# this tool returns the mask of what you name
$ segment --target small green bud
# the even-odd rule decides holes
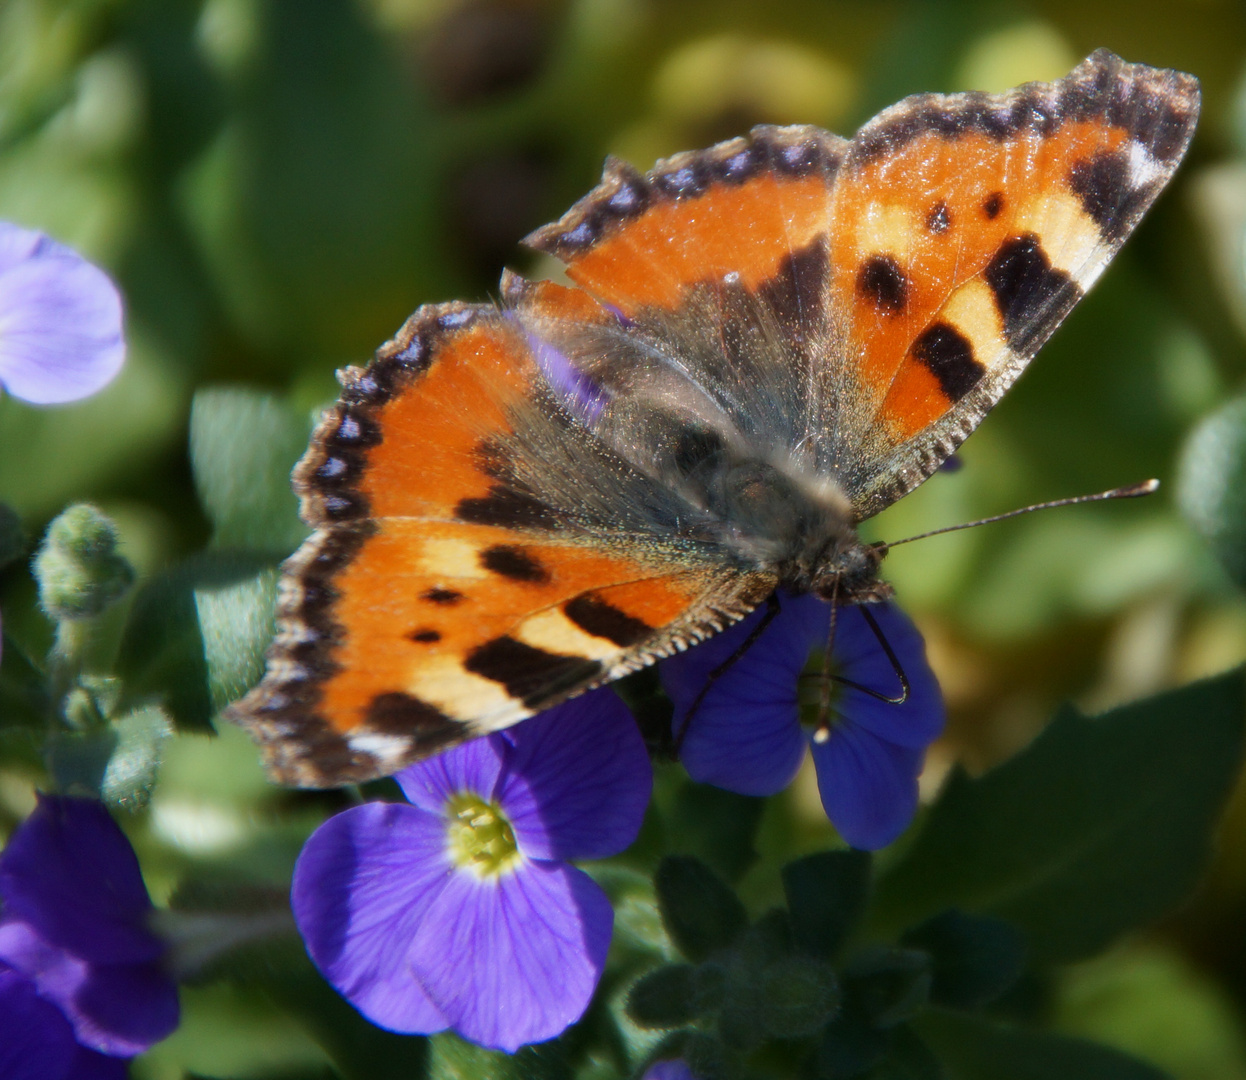
[[[125,594],[135,580],[132,566],[117,550],[117,533],[114,525],[100,510],[88,504],[77,504],[66,509],[51,524],[34,561],[34,574],[38,583],[41,606],[50,617],[58,621],[89,618],[97,615]]]
[[[834,972],[829,966],[811,957],[791,956],[770,965],[763,974],[759,984],[760,1022],[771,1036],[785,1039],[806,1037],[814,1034],[830,1020],[839,1008],[840,992]]]

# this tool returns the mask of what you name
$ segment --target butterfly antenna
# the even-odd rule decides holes
[[[1012,518],[1036,511],[1081,504],[1119,499],[1140,497],[1152,494],[1159,488],[1159,482],[1156,478],[1098,493],[1060,499],[1031,505],[1004,513],[956,525],[944,527],[895,541],[882,543],[881,547],[885,549],[946,533],[971,528]]]

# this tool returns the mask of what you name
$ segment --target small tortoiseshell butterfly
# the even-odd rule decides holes
[[[1200,102],[1196,79],[1097,52],[1062,80],[992,94],[916,95],[882,112],[848,141],[812,127],[756,127],[750,135],[659,163],[648,175],[610,159],[601,184],[558,221],[530,235],[527,245],[560,258],[578,289],[504,274],[501,305],[453,303],[421,307],[367,367],[344,370],[342,399],[325,415],[293,477],[305,520],[317,530],[284,566],[276,637],[263,681],[231,711],[263,746],[271,775],[289,785],[326,786],[378,777],[468,738],[496,730],[703,640],[746,614],[779,587],[852,604],[889,595],[877,576],[882,549],[860,542],[855,527],[927,479],[979,423],[1103,269],[1174,172],[1190,141]]]

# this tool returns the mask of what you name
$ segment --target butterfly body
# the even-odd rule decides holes
[[[703,640],[746,614],[779,587],[845,604],[889,596],[878,574],[885,546],[862,544],[856,527],[929,477],[979,423],[1110,259],[1178,165],[1197,118],[1197,83],[1187,75],[1129,64],[1100,51],[1064,79],[1007,93],[913,97],[874,118],[851,142],[810,127],[763,128],[705,151],[675,156],[645,175],[612,159],[598,188],[526,243],[563,260],[577,288],[503,275],[501,305],[442,304],[419,309],[369,366],[344,371],[342,398],[320,424],[294,478],[313,536],[285,566],[275,642],[265,680],[232,710],[265,747],[270,769],[281,781],[318,786],[382,775],[452,743],[501,727]]]

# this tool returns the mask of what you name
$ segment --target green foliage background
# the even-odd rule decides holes
[[[284,794],[265,784],[248,742],[230,729],[209,740],[210,718],[255,676],[238,657],[269,628],[230,620],[273,588],[272,564],[302,536],[284,477],[304,444],[314,410],[334,396],[333,369],[364,360],[420,302],[492,296],[503,265],[540,277],[553,271],[516,243],[591,187],[607,151],[647,168],[655,158],[740,133],[756,122],[815,122],[844,134],[910,91],[1002,88],[1061,75],[1095,47],[1199,75],[1205,91],[1202,125],[1183,171],[1094,291],[963,451],[964,469],[939,476],[870,525],[872,536],[893,538],[1038,501],[1159,476],[1162,493],[1146,501],[1057,512],[905,546],[887,561],[900,598],[924,630],[952,712],[949,734],[933,751],[926,781],[933,792],[955,760],[976,772],[1019,751],[1066,697],[1095,712],[1226,668],[1246,658],[1246,538],[1241,533],[1246,467],[1246,12],[1236,0],[1142,0],[1136,3],[764,0],[3,0],[0,4],[0,218],[44,229],[109,268],[125,290],[131,351],[124,374],[108,391],[78,406],[44,410],[0,398],[0,498],[18,510],[32,541],[66,501],[90,498],[115,518],[141,579],[116,658],[136,703],[190,663],[204,670],[166,705],[175,723],[153,803],[131,829],[158,899],[188,874],[208,887],[283,888],[302,837],[343,797]],[[1126,1048],[1188,1080],[1246,1078],[1246,795],[1232,802],[1209,882],[1182,910],[1099,958],[1067,969],[1052,1001],[1057,1028]],[[254,992],[241,980],[186,989],[184,1027],[135,1067],[138,1077],[320,1075],[325,1052],[289,1017],[332,1007],[301,985]],[[18,716],[23,654],[42,657],[52,641],[25,562],[0,571],[6,642],[0,705]],[[762,863],[743,878],[743,893],[788,858],[831,842],[807,776],[761,820]],[[0,830],[28,813],[39,768],[35,741],[9,732],[0,747]],[[252,446],[227,437],[247,424],[266,434]]]

